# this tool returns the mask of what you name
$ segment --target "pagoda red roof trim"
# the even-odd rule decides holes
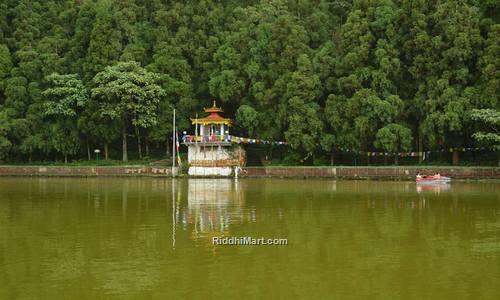
[[[221,116],[217,113],[213,112],[214,113],[210,113],[210,115],[204,118],[200,118],[199,120],[230,120]]]

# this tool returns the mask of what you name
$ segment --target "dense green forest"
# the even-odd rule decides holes
[[[480,146],[499,147],[500,29],[497,0],[305,0],[229,1],[101,0],[0,0],[0,160],[15,162],[90,159],[94,148],[104,149],[106,158],[126,160],[168,155],[172,126],[172,107],[176,108],[180,131],[190,130],[189,118],[216,99],[225,110],[225,116],[237,118],[233,133],[270,140],[287,140],[285,157],[290,161],[315,160],[347,148],[366,151],[420,151]]]

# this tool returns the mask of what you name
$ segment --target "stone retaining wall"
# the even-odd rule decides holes
[[[500,167],[405,167],[400,167],[245,167],[240,173],[240,177],[265,177],[302,178],[306,177],[329,178],[348,178],[352,179],[361,178],[388,178],[413,179],[417,173],[432,175],[439,172],[441,175],[456,178],[471,178],[475,179],[486,178],[495,178],[500,179]],[[134,166],[128,167],[74,167],[52,166],[0,166],[0,176],[70,176],[79,177],[102,176],[171,176],[171,167]]]
[[[41,166],[0,166],[0,176],[73,176],[78,177],[101,176],[140,176],[144,175],[167,176],[171,176],[171,168],[157,167],[77,167],[42,166]]]
[[[241,177],[302,177],[347,178],[414,178],[417,173],[432,175],[436,173],[453,178],[500,178],[500,168],[496,167],[400,167],[307,167],[258,167],[250,168],[244,168]]]

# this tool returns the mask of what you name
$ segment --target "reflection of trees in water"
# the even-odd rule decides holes
[[[49,178],[29,179],[0,180],[0,276],[0,299],[5,295],[17,295],[9,298],[22,298],[34,292],[33,288],[41,285],[49,289],[36,290],[39,297],[49,299],[87,297],[91,295],[115,294],[120,295],[134,295],[150,289],[157,284],[160,277],[160,268],[161,254],[157,251],[162,238],[161,233],[170,224],[164,224],[166,214],[161,200],[170,192],[164,180],[94,179],[53,179]],[[25,290],[16,290],[8,287],[20,284],[33,286]],[[73,291],[64,296],[56,292],[70,285]],[[3,262],[3,257],[16,258]],[[28,280],[36,280],[34,284]]]
[[[66,281],[77,280],[83,276],[90,276],[97,286],[92,287],[102,289],[106,294],[131,295],[147,290],[156,285],[160,277],[160,271],[158,263],[160,256],[156,248],[159,241],[159,229],[156,223],[148,224],[148,218],[153,214],[150,210],[150,194],[154,191],[159,195],[168,192],[165,185],[159,189],[156,182],[140,180],[108,180],[101,181],[92,178],[86,182],[82,195],[72,195],[76,198],[83,196],[79,204],[84,204],[75,220],[79,222],[83,222],[81,230],[75,230],[75,236],[70,236],[43,250],[46,255],[44,262],[44,273],[47,279],[52,280]],[[65,201],[76,201],[69,193]],[[157,205],[158,201],[152,201]],[[56,211],[60,217],[60,212]]]
[[[122,242],[117,244],[111,241],[106,245],[103,245],[102,253],[109,253],[106,257],[102,257],[91,262],[91,272],[93,277],[102,284],[102,288],[110,293],[114,293],[124,295],[129,295],[150,289],[158,283],[161,275],[160,266],[161,256],[152,243],[157,240],[157,230],[137,227],[133,231],[134,238],[130,240],[126,249],[119,249],[123,246]]]
[[[204,252],[194,249],[193,238],[206,244],[209,234],[230,234],[242,229],[266,236],[289,238],[290,246],[270,249],[239,247],[219,250],[251,254],[253,259],[243,261],[245,272],[236,272],[233,278],[219,277],[236,284],[243,282],[249,274],[259,274],[263,281],[272,280],[278,275],[284,280],[293,281],[306,271],[308,281],[315,284],[323,282],[329,289],[354,290],[368,297],[373,291],[370,285],[360,285],[359,281],[376,279],[380,288],[391,289],[396,275],[397,281],[412,282],[414,288],[431,290],[438,285],[430,281],[420,281],[418,276],[433,278],[437,269],[443,276],[439,285],[453,286],[466,280],[489,286],[496,284],[495,277],[480,276],[478,271],[498,272],[496,265],[484,263],[481,258],[499,257],[498,233],[499,229],[500,185],[469,183],[453,183],[449,191],[422,191],[418,195],[414,182],[352,182],[321,180],[241,180],[237,183],[218,179],[178,181],[172,203],[172,182],[168,180],[116,179],[16,179],[0,182],[0,298],[30,298],[36,290],[42,299],[71,298],[52,293],[70,288],[77,290],[72,297],[101,298],[105,295],[143,295],[153,290],[169,293],[166,283],[177,284],[178,274],[184,274],[183,289],[190,289],[189,280],[206,269]],[[172,214],[179,227],[177,250],[171,248],[170,235],[173,225]],[[283,272],[279,274],[269,274],[269,264]],[[50,287],[51,291],[40,290],[39,286]],[[474,261],[459,258],[475,256]],[[418,209],[424,199],[428,204]],[[325,283],[324,278],[336,278]],[[255,259],[266,263],[254,264]]]

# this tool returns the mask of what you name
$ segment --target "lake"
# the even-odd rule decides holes
[[[413,182],[252,179],[183,179],[175,180],[154,178],[0,178],[0,299],[177,299],[181,298],[326,299],[500,299],[500,182],[453,182],[448,185],[417,185]],[[246,237],[270,239],[287,239],[288,245],[213,245],[213,237]]]

